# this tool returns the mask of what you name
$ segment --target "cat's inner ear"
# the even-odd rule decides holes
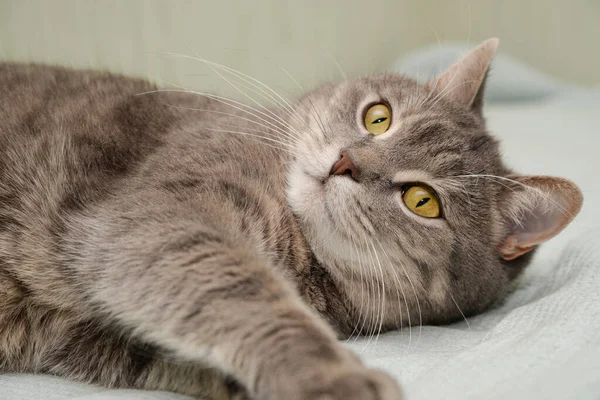
[[[483,103],[483,92],[488,71],[492,60],[499,43],[499,39],[489,39],[470,52],[460,60],[454,64],[439,76],[427,83],[429,89],[463,104],[477,111],[480,111]]]
[[[499,255],[506,260],[512,260],[532,250],[537,246],[555,236],[567,226],[578,213],[582,205],[583,197],[579,188],[571,181],[561,178],[542,176],[508,176],[512,181],[508,182],[503,190],[499,206],[500,210],[503,238],[498,247]]]

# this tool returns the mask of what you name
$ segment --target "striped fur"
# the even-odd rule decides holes
[[[479,107],[467,108],[446,97],[431,103],[432,89],[399,76],[380,76],[324,87],[307,95],[292,110],[277,110],[272,124],[219,102],[187,93],[153,92],[156,87],[144,81],[103,73],[32,65],[0,64],[0,371],[47,373],[104,386],[167,390],[213,399],[398,399],[401,391],[388,375],[365,368],[355,356],[337,343],[337,338],[358,334],[371,334],[418,323],[442,323],[480,312],[497,299],[528,259],[528,255],[511,262],[500,259],[496,249],[508,228],[501,206],[507,189],[488,181],[456,181],[462,170],[504,176],[511,172],[501,164],[496,141],[487,134]],[[444,221],[423,222],[398,209],[394,179],[432,180],[445,198]],[[374,93],[385,98],[403,119],[397,135],[379,141],[366,138],[356,126],[356,112]],[[348,149],[362,170],[357,183],[341,177],[323,184],[341,149]],[[470,209],[458,207],[469,199]],[[327,226],[329,217],[338,227]]]

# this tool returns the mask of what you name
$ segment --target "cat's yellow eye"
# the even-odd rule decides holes
[[[386,105],[382,104],[377,104],[370,107],[367,111],[365,115],[364,123],[366,128],[368,132],[374,135],[379,135],[385,133],[388,129],[390,125],[391,119],[391,111]]]
[[[403,190],[402,199],[408,208],[415,213],[421,216],[429,218],[436,218],[440,216],[440,207],[438,199],[431,189],[424,186],[415,185],[408,187],[404,192]]]

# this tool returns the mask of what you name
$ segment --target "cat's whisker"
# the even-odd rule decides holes
[[[370,301],[370,297],[367,291],[367,295],[365,295],[365,281],[366,277],[365,272],[361,250],[359,245],[353,237],[352,241],[354,244],[354,248],[356,252],[358,264],[359,264],[357,270],[360,278],[361,286],[361,294],[359,315],[355,327],[355,331],[361,323],[361,319],[363,321],[361,327],[354,340],[354,342],[362,335],[365,322],[366,322],[367,314],[365,314],[363,319],[363,311],[366,307],[366,313],[370,312],[369,311]]]
[[[350,244],[352,249],[350,263],[351,277],[350,281],[354,283],[356,274],[356,267],[354,261],[354,253],[358,254],[357,261],[357,265],[359,262],[359,254],[356,248],[356,244],[354,238],[351,238]],[[362,275],[359,271],[359,276],[361,283],[361,293],[360,308],[358,317],[357,321],[354,326],[353,330],[345,341],[345,342],[349,342],[349,341],[354,335],[357,330],[359,322],[362,316],[363,302],[363,298],[364,294],[363,287]],[[358,332],[357,336],[361,334]]]
[[[293,149],[293,147],[286,143],[270,138],[260,135],[252,134],[247,132],[241,131],[226,130],[213,128],[209,128],[208,130],[216,132],[231,133],[232,133],[254,137],[271,142],[277,143],[281,145],[288,146],[292,149]],[[275,147],[281,150],[286,150],[281,148]]]
[[[312,112],[309,112],[313,117],[319,126],[322,132],[320,132],[324,135],[326,131],[325,127],[318,113],[314,104],[310,98],[308,98],[309,103],[310,103],[314,113],[315,113],[317,118],[316,119]],[[280,69],[297,85],[300,90],[304,91],[304,89],[300,83],[286,70],[286,69],[282,68]]]
[[[468,320],[463,312],[454,298],[451,293],[452,292],[448,292],[449,295],[455,305],[465,321],[467,326],[469,330],[471,329],[470,324]]]
[[[372,324],[373,320],[374,314],[372,313],[371,300],[375,291],[374,279],[373,272],[372,263],[368,264],[366,268],[361,264],[360,270],[363,277],[364,277],[367,284],[366,291],[367,295],[366,298],[367,302],[366,306],[366,310],[360,330],[361,335],[364,327],[368,327]],[[368,246],[366,246],[366,251],[363,251],[363,255],[368,254],[372,262]],[[370,341],[370,337],[367,342],[363,348],[364,352]],[[370,321],[367,325],[367,319],[370,315]],[[363,244],[358,249],[362,251]]]
[[[325,246],[338,232],[338,229],[335,225],[334,227],[334,231],[326,238],[320,243],[317,243],[314,247],[313,245],[313,249],[319,249]]]
[[[379,319],[380,320],[379,325],[378,331],[375,340],[374,345],[376,345],[383,325],[384,319],[386,299],[385,282],[385,278],[382,266],[380,260],[373,242],[373,240],[370,240],[370,243],[373,250],[374,255],[376,259],[380,274],[381,280],[381,290],[382,294],[381,299],[381,313]]]
[[[356,243],[355,239],[352,239],[356,253],[358,266],[356,269],[359,275],[361,284],[361,297],[359,315],[354,330],[356,330],[360,324],[361,327],[358,331],[357,335],[354,339],[354,343],[362,334],[364,325],[364,321],[366,318],[366,314],[363,319],[363,310],[365,307],[365,282],[364,267],[361,255],[360,247],[358,243]],[[363,321],[362,326],[361,324],[361,320]],[[368,302],[368,295],[367,300]],[[367,311],[368,313],[368,306]]]
[[[285,121],[280,118],[278,119],[271,116],[247,104],[229,98],[208,93],[194,91],[168,81],[163,81],[179,89],[159,89],[155,91],[144,92],[139,94],[146,94],[154,92],[159,92],[163,91],[168,92],[178,92],[178,91],[197,95],[211,99],[239,110],[260,119],[274,128],[280,129],[284,128],[291,129],[291,126]],[[292,136],[296,132],[285,131],[287,135]],[[269,119],[267,120],[258,116],[261,115]]]
[[[193,57],[185,54],[171,53],[165,53],[168,55],[176,56],[184,58],[188,58],[208,64],[221,69],[244,81],[259,90],[272,99],[272,104],[278,104],[281,109],[287,111],[290,116],[295,116],[298,122],[303,123],[300,115],[288,100],[276,91],[261,81],[234,68],[212,61],[207,60],[202,58],[194,51],[197,57]],[[279,100],[269,94],[269,92],[276,96]]]
[[[322,47],[322,48],[327,54],[331,59],[337,68],[341,75],[345,81],[348,81],[347,75],[345,73],[338,61],[330,51],[323,46]]]
[[[412,342],[412,328],[411,315],[409,307],[409,303],[406,296],[404,289],[404,285],[402,284],[400,279],[396,273],[395,269],[392,265],[392,269],[394,272],[394,274],[397,279],[398,283],[398,287],[400,288],[404,302],[407,312],[407,318],[409,330],[409,338],[408,349],[410,350]],[[389,257],[386,252],[386,257],[391,261]],[[405,268],[402,266],[401,264],[402,268]]]
[[[216,110],[198,108],[175,105],[167,103],[161,103],[166,106],[174,108],[192,111],[204,112],[218,114],[236,118],[253,124],[262,127],[268,131],[263,131],[257,129],[253,131],[259,132],[270,133],[269,131],[273,131],[282,135],[292,142],[294,142],[295,139],[287,137],[287,132],[280,129],[275,129],[259,122],[239,115]],[[245,128],[243,129],[254,130],[249,128]],[[230,127],[236,127],[235,125]],[[275,134],[274,137],[278,137]]]
[[[198,61],[205,63],[209,68],[229,85],[245,97],[261,108],[267,113],[270,114],[271,119],[276,120],[280,123],[286,125],[291,130],[295,130],[289,124],[278,115],[271,110],[270,110],[238,87],[230,80],[221,73],[216,69],[218,67],[223,69],[228,68],[217,63],[212,62],[204,59],[200,57],[195,57],[183,54],[175,53],[166,53],[166,55],[190,59]],[[301,134],[300,133],[296,131],[297,134]]]
[[[399,264],[403,271],[414,292],[419,312],[419,338],[417,343],[421,340],[421,336],[423,328],[423,319],[421,310],[421,306],[419,302],[419,297],[411,280],[403,264]],[[410,314],[410,310],[408,300],[404,291],[404,285],[399,284],[403,299],[406,306],[406,310],[408,323],[408,347],[409,351],[412,343],[412,323]],[[397,233],[398,236],[402,233]]]
[[[422,311],[420,306],[419,297],[417,293],[416,289],[404,265],[401,265],[403,271],[412,289],[415,296],[415,300],[417,305],[417,307],[419,314],[419,336],[417,340],[417,347],[421,339],[422,333],[422,325],[423,327],[422,320]],[[408,303],[407,305],[407,310],[408,308]],[[409,318],[409,322],[410,324],[410,320]],[[409,316],[410,318],[410,313]]]
[[[164,92],[176,92],[183,93],[192,94],[208,98],[216,101],[238,110],[247,114],[253,116],[272,127],[275,130],[281,131],[281,127],[278,126],[254,113],[256,112],[269,118],[269,116],[249,106],[237,101],[220,96],[213,95],[208,93],[197,92],[183,88],[184,89],[160,89],[139,93],[136,95],[144,95],[153,93]],[[291,140],[291,138],[286,132],[286,134]],[[241,108],[246,106],[247,109]],[[247,110],[250,109],[251,111]]]
[[[264,134],[268,134],[271,136],[268,136],[276,139],[280,137],[276,135],[274,135],[270,128],[265,128],[269,130],[266,131],[263,129],[244,127],[243,126],[244,131],[254,132]],[[223,128],[228,128],[239,129],[240,127],[236,125],[232,125],[222,124],[219,126]],[[287,143],[288,145],[292,144],[299,145],[299,142],[295,139],[287,139],[291,141],[289,142],[291,143]],[[281,133],[283,132],[279,132],[277,133]]]
[[[409,324],[409,342],[408,349],[410,350],[412,339],[412,325],[410,319],[410,314],[409,305],[406,296],[404,296],[403,286],[395,270],[395,267],[392,262],[384,247],[380,243],[380,247],[387,259],[390,265],[390,270],[392,271],[397,282],[396,289],[398,293],[398,285],[402,291],[402,292],[407,310],[407,316]],[[416,298],[419,314],[419,337],[417,341],[417,346],[420,340],[422,332],[422,317],[420,305],[418,301],[418,297],[413,285],[413,290]],[[400,266],[404,269],[406,276],[406,271],[403,265]],[[400,306],[400,315],[402,315],[402,311]],[[412,283],[409,278],[409,282],[412,286]],[[399,293],[398,296],[399,299]]]
[[[299,114],[294,110],[295,113],[294,115],[284,108],[273,99],[269,94],[265,94],[257,90],[252,87],[238,82],[237,85],[245,89],[254,93],[262,98],[278,109],[283,113],[284,113],[309,130],[311,129],[308,124],[297,116],[295,114]]]
[[[212,67],[213,71],[228,83],[246,97],[251,100],[266,112],[261,111],[256,108],[241,102],[231,99],[220,96],[214,96],[238,105],[245,107],[254,111],[268,118],[272,121],[277,125],[281,125],[288,130],[290,136],[294,136],[299,138],[302,137],[302,134],[294,128],[286,121],[278,115],[261,104],[242,91],[226,78]],[[185,89],[184,87],[170,83],[172,85],[180,88]]]
[[[375,333],[382,310],[382,304],[381,299],[385,296],[381,291],[380,278],[376,275],[376,271],[375,269],[377,256],[373,254],[374,249],[373,242],[363,233],[364,242],[370,258],[371,260],[371,268],[369,268],[370,273],[371,272],[373,288],[373,294],[375,291],[375,286],[377,289],[377,299],[379,299],[377,310],[373,313],[370,324],[371,326],[369,330],[369,338],[365,347],[366,348],[370,345]]]
[[[402,284],[394,266],[389,256],[379,241],[378,240],[379,245],[383,252],[389,264],[389,269],[393,276],[396,283],[395,287],[396,293],[396,298],[399,304],[399,308],[398,309],[399,313],[400,327],[400,332],[402,332],[402,326],[403,328],[402,320],[403,322],[402,316],[403,312],[402,311],[402,305],[400,291],[402,287]]]
[[[375,286],[374,267],[373,259],[370,252],[370,248],[365,245],[370,261],[368,267],[365,271],[369,273],[369,278],[367,281],[369,284],[368,291],[369,295],[368,299],[370,300],[372,298],[375,300],[380,297],[378,296],[374,298]],[[372,327],[374,324],[374,319],[377,314],[373,311],[369,300],[369,305],[367,309],[367,313],[365,316],[365,322],[368,314],[370,317],[366,327],[367,331],[365,334],[367,337],[367,341],[364,346],[363,351],[367,349],[370,344],[372,339],[373,331]]]

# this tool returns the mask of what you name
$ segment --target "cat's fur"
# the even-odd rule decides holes
[[[243,106],[186,93],[152,93],[154,86],[144,81],[109,74],[30,65],[0,64],[0,371],[49,373],[108,386],[168,390],[213,398],[227,398],[233,393],[255,399],[398,399],[401,391],[388,376],[365,368],[356,357],[337,343],[337,337],[378,332],[421,323],[445,323],[479,312],[495,301],[528,261],[532,248],[564,227],[580,209],[581,195],[576,186],[564,179],[514,176],[501,162],[497,142],[487,134],[481,112],[482,88],[497,41],[488,41],[427,86],[398,75],[377,76],[323,87],[306,95],[292,108],[261,86],[281,107],[272,113],[258,107],[249,115]],[[444,218],[429,221],[412,213],[401,203],[399,184],[424,182],[439,192]],[[389,132],[376,138],[367,134],[361,121],[365,105],[385,101],[393,111]],[[329,175],[342,150],[350,153],[358,176]]]

